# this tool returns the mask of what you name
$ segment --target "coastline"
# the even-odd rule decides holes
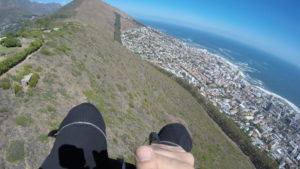
[[[292,107],[292,110],[293,108],[295,112],[300,114],[300,109],[293,103],[285,98],[284,98],[281,96],[277,94],[262,88],[258,86],[254,86],[260,90],[262,90],[264,92],[277,98],[280,99],[285,102]]]
[[[196,42],[190,42],[193,44],[197,44],[195,45],[190,45],[190,44],[175,38],[177,40],[191,48],[203,50],[205,50],[217,58],[221,60],[229,65],[234,69],[238,71],[246,82],[250,85],[258,89],[267,94],[277,98],[281,100],[290,106],[295,112],[300,114],[300,108],[293,103],[287,99],[281,96],[280,95],[266,89],[257,85],[254,85],[246,79],[244,79],[248,76],[252,79],[254,80],[258,80],[261,81],[258,79],[256,79],[250,76],[251,75],[246,75],[242,70],[240,70],[239,66],[234,64],[224,57],[213,52],[208,49],[207,49],[200,44],[194,43]],[[201,45],[203,48],[200,47]],[[151,29],[153,29],[152,27]],[[197,47],[198,45],[199,47]]]
[[[207,51],[218,57],[223,61],[230,65],[231,66],[235,69],[237,69],[241,74],[245,81],[254,87],[258,88],[258,89],[267,94],[277,98],[281,100],[290,106],[291,106],[292,110],[293,108],[295,112],[300,113],[300,109],[293,103],[287,99],[277,94],[262,87],[255,85],[251,84],[251,82],[250,82],[246,79],[244,78],[246,77],[245,73],[241,70],[240,71],[239,66],[236,65],[225,58],[221,56],[216,54],[209,51]],[[252,79],[257,80],[259,79],[255,79],[249,75]]]
[[[300,82],[300,67],[297,67],[265,51],[241,42],[233,40],[223,36],[217,35],[212,32],[202,30],[178,25],[140,18],[140,21],[146,25],[168,35],[186,43],[193,47],[207,49],[213,53],[215,53],[227,59],[232,63],[238,66],[241,71],[245,73],[249,82],[253,85],[261,87],[271,92],[281,96],[295,105],[300,109],[300,90],[298,86]]]
[[[259,78],[253,78],[249,72],[256,69],[243,69],[228,57],[228,53],[219,53],[219,51],[212,48],[206,48],[205,46],[186,43],[179,39],[165,34],[158,30],[150,27],[143,27],[130,30],[122,33],[122,41],[123,45],[133,52],[139,54],[141,58],[156,65],[161,68],[173,74],[177,77],[185,80],[196,87],[201,94],[211,101],[213,105],[217,106],[220,112],[234,121],[239,128],[249,137],[255,146],[262,151],[268,152],[268,156],[275,160],[280,161],[280,166],[287,162],[297,166],[299,156],[295,156],[299,150],[294,145],[300,145],[300,135],[297,134],[300,128],[300,113],[299,109],[295,104],[279,95],[266,89],[262,83],[255,83],[255,80],[259,81]],[[241,62],[241,66],[246,65]],[[235,52],[234,50],[229,53]]]
[[[186,39],[180,39],[170,36],[168,37],[176,41],[185,45],[186,47],[191,49],[192,50],[199,50],[204,51],[217,58],[227,64],[234,70],[238,71],[239,73],[242,77],[244,82],[246,82],[248,85],[253,87],[268,95],[270,95],[280,100],[291,107],[295,112],[300,114],[300,108],[293,103],[287,99],[281,96],[280,95],[268,90],[268,89],[263,88],[263,86],[260,86],[252,84],[249,80],[246,79],[246,77],[250,77],[250,81],[251,80],[259,81],[263,83],[261,80],[257,79],[254,78],[249,75],[245,75],[247,74],[241,70],[239,66],[233,63],[223,56],[214,52],[210,51],[211,50],[207,48],[201,44],[194,42],[190,39],[187,39],[188,42],[185,42]],[[165,33],[159,30],[148,26],[147,28],[158,32],[162,34],[166,34]]]

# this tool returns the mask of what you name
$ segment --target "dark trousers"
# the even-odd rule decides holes
[[[58,130],[50,132],[48,136],[54,136],[56,139],[53,147],[49,155],[45,160],[40,169],[135,169],[134,165],[126,163],[120,159],[116,160],[108,158],[106,136],[106,127],[102,115],[94,105],[87,103],[83,103],[71,109],[66,117],[60,125]],[[188,152],[192,150],[192,141],[187,129],[181,124],[175,123],[173,124],[169,124],[162,128],[158,134],[154,133],[150,133],[150,143],[164,144],[172,146],[180,146]]]

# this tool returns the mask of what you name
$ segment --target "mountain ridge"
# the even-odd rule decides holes
[[[0,167],[7,168],[38,168],[50,151],[54,140],[45,136],[49,131],[56,128],[67,113],[72,107],[84,102],[93,103],[102,113],[107,126],[108,144],[108,150],[111,157],[115,158],[120,157],[129,162],[134,162],[134,149],[146,141],[150,132],[159,130],[165,123],[180,122],[189,128],[194,140],[194,146],[193,153],[196,159],[196,168],[255,168],[249,159],[233,144],[228,140],[224,134],[208,116],[201,105],[194,99],[190,93],[180,86],[172,79],[161,73],[151,65],[127,49],[119,42],[115,40],[119,31],[141,26],[130,17],[105,3],[95,0],[75,0],[58,11],[60,15],[64,13],[73,14],[68,18],[53,20],[48,24],[47,32],[39,32],[44,38],[44,43],[40,51],[36,52],[23,62],[12,69],[9,74],[3,75],[0,79],[8,78],[13,85],[21,83],[14,78],[26,69],[30,72],[39,73],[40,79],[35,88],[30,88],[16,95],[11,88],[7,90],[0,89],[0,112],[6,111],[7,116],[4,121],[0,123]],[[17,151],[23,152],[23,156],[11,160],[11,156]],[[116,14],[120,15],[119,22]],[[54,31],[54,27],[59,29]]]

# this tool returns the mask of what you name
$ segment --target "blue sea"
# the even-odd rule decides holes
[[[190,28],[159,22],[139,19],[137,20],[145,25],[159,30],[169,35],[185,42],[195,47],[205,48],[214,53],[222,56],[240,68],[247,77],[249,82],[281,96],[281,97],[285,98],[300,108],[300,68],[258,49],[224,37],[210,33]]]

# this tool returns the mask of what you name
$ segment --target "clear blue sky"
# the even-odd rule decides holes
[[[114,6],[119,8],[134,17],[138,18],[165,21],[192,27],[218,34],[255,46],[266,51],[274,54],[288,61],[300,66],[300,0],[103,0]],[[36,0],[34,1],[55,2],[71,1],[69,0]]]

